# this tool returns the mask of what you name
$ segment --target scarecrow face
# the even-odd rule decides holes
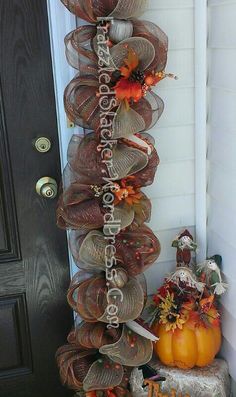
[[[207,263],[208,268],[212,270],[212,271],[216,271],[218,267],[215,261],[213,260],[208,260]]]
[[[183,250],[183,249],[192,248],[193,246],[193,242],[190,237],[186,236],[184,236],[179,239],[179,245],[178,243],[179,248]]]

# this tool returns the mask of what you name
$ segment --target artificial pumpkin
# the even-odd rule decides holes
[[[213,360],[220,348],[221,344],[221,330],[219,325],[207,327],[203,325],[199,325],[194,328],[189,326],[188,322],[183,325],[182,329],[177,329],[173,331],[166,331],[166,326],[163,324],[156,323],[153,328],[155,335],[159,337],[159,341],[154,344],[154,350],[162,363],[168,366],[175,366],[182,369],[190,369],[195,366],[202,367],[209,365]]]

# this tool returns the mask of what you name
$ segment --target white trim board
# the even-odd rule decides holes
[[[207,77],[207,0],[195,0],[195,212],[196,234],[196,241],[198,242],[199,248],[197,255],[197,261],[200,262],[206,258],[207,244],[207,196],[206,192],[207,180],[207,165],[206,161],[207,149]]]

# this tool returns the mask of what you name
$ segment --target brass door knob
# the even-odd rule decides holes
[[[49,177],[43,177],[39,179],[36,184],[36,191],[40,196],[48,199],[52,199],[56,197],[57,196],[58,188],[57,183],[53,178]]]

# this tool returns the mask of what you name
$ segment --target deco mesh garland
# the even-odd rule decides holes
[[[153,127],[163,112],[164,106],[162,99],[152,90],[167,75],[164,71],[167,62],[168,40],[164,32],[153,23],[136,19],[146,8],[147,0],[61,0],[72,13],[90,23],[78,28],[65,37],[66,53],[69,64],[78,70],[78,74],[66,87],[64,99],[66,112],[69,119],[84,129],[84,135],[73,135],[68,150],[68,164],[63,175],[63,191],[59,200],[57,212],[57,226],[70,230],[69,239],[71,252],[79,270],[72,280],[67,296],[69,304],[77,314],[75,326],[68,336],[68,344],[58,349],[56,356],[62,382],[72,389],[90,396],[120,396],[129,395],[129,382],[132,369],[147,364],[152,356],[154,335],[139,321],[146,302],[146,285],[143,272],[155,262],[160,253],[160,241],[145,224],[151,217],[151,202],[140,188],[152,184],[160,160],[154,146],[154,139],[146,131]]]

